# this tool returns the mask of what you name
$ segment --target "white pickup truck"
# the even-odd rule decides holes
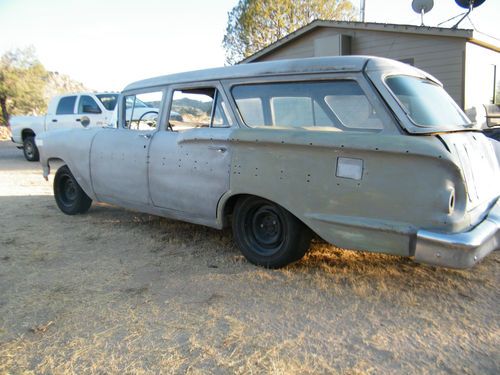
[[[36,135],[49,130],[67,128],[90,127],[96,127],[109,126],[113,124],[115,117],[114,112],[119,95],[116,93],[98,93],[83,92],[79,93],[69,94],[54,97],[49,104],[46,116],[15,116],[10,119],[11,130],[12,134],[12,141],[17,144],[23,149],[25,158],[29,161],[39,161],[39,153],[34,140]]]
[[[15,116],[10,119],[12,142],[19,144],[18,148],[23,149],[25,158],[29,161],[39,161],[39,153],[35,141],[35,136],[47,131],[65,128],[116,127],[117,115],[115,110],[119,97],[119,93],[98,93],[83,92],[79,93],[69,94],[54,97],[49,104],[48,111],[45,116]],[[126,108],[126,119],[132,128],[137,127],[144,129],[155,127],[159,111],[158,107],[162,99],[154,94],[138,94],[134,99],[126,98],[124,104]],[[171,111],[171,119],[182,122],[183,118],[179,113]]]

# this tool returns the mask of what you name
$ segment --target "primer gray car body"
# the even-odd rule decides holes
[[[65,130],[41,135],[37,140],[45,177],[50,173],[49,162],[58,159],[63,160],[87,195],[94,200],[153,214],[219,228],[226,226],[235,203],[240,197],[250,195],[264,198],[286,209],[320,237],[340,247],[414,257],[416,261],[442,266],[462,268],[469,267],[500,246],[500,177],[498,163],[489,141],[466,120],[463,125],[440,128],[421,126],[410,115],[404,94],[399,96],[390,89],[387,77],[413,77],[433,85],[440,85],[436,79],[417,69],[391,60],[372,57],[353,56],[266,62],[177,74],[135,82],[124,89],[119,106],[119,126],[115,128]],[[332,82],[354,82],[361,91],[370,110],[366,117],[376,114],[377,127],[354,129],[348,127],[300,126],[249,126],[243,114],[257,118],[247,109],[259,102],[252,98],[243,105],[245,99],[234,99],[237,92],[259,88],[262,84],[298,83],[303,86],[313,82],[321,84]],[[203,127],[173,131],[168,122],[174,90],[188,89],[195,93],[198,88],[213,88],[223,101],[227,127]],[[133,131],[127,128],[123,103],[126,95],[160,90],[163,94],[157,129],[151,132]],[[303,103],[291,92],[292,103]],[[340,100],[348,104],[349,94]],[[285,117],[288,111],[280,109]]]

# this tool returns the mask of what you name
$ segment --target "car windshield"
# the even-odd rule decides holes
[[[120,95],[116,94],[97,94],[96,96],[107,110],[112,111],[115,109],[117,102],[118,96]]]
[[[419,127],[431,128],[436,131],[457,130],[463,129],[471,126],[472,124],[468,118],[441,86],[427,79],[410,76],[398,75],[387,77],[385,81],[387,85],[399,101],[412,122]]]

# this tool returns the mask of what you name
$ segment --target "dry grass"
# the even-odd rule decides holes
[[[304,260],[282,270],[274,271],[255,267],[247,263],[233,245],[231,233],[136,213],[102,205],[93,206],[87,215],[68,217],[59,213],[50,195],[50,185],[29,169],[22,172],[4,169],[0,158],[0,208],[0,363],[0,374],[160,373],[219,374],[366,374],[435,373],[497,374],[500,368],[500,342],[498,275],[499,253],[495,253],[470,271],[456,271],[418,265],[405,258],[340,250],[317,240]],[[27,188],[37,182],[40,196],[6,195],[12,175]],[[20,159],[9,161],[20,169],[33,167]]]

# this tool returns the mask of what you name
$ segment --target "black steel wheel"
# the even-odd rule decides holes
[[[24,139],[23,144],[23,152],[26,159],[26,160],[31,161],[39,161],[39,153],[38,149],[36,145],[34,136],[29,136]]]
[[[69,169],[65,164],[64,166],[60,167],[56,173],[53,186],[55,199],[57,204],[61,211],[68,215],[72,215],[84,213],[90,208],[92,201],[82,189]]]
[[[310,246],[311,234],[309,229],[293,215],[282,207],[270,201],[256,197],[246,197],[238,200],[233,213],[233,234],[236,242],[243,254],[251,263],[269,268],[279,268],[301,259]]]

